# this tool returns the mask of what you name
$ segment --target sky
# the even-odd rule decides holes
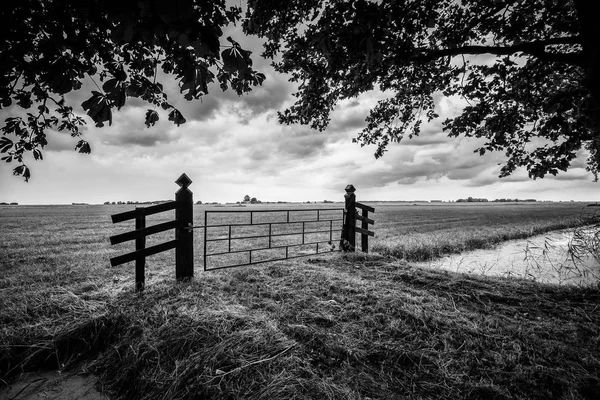
[[[506,159],[502,153],[487,153],[483,156],[473,152],[484,142],[475,138],[450,138],[441,130],[441,121],[458,113],[462,102],[454,98],[437,97],[436,105],[439,118],[423,126],[419,137],[392,144],[382,158],[374,159],[375,146],[361,146],[352,142],[364,126],[369,110],[387,94],[376,90],[339,104],[333,113],[329,127],[321,132],[299,125],[280,125],[277,120],[277,113],[293,103],[295,87],[286,76],[275,72],[266,60],[260,58],[261,42],[258,38],[243,36],[239,28],[228,28],[222,38],[230,35],[246,49],[251,50],[255,69],[264,73],[267,78],[262,85],[241,98],[231,91],[222,92],[216,84],[209,87],[210,93],[201,101],[188,102],[179,94],[176,82],[171,78],[162,76],[169,101],[181,110],[188,122],[178,127],[167,120],[167,113],[159,110],[161,120],[153,127],[147,129],[143,120],[148,104],[133,98],[119,111],[113,110],[113,125],[97,128],[79,105],[90,96],[93,84],[88,78],[79,92],[69,94],[67,99],[87,122],[83,136],[91,145],[92,155],[79,154],[74,149],[77,141],[67,133],[49,132],[43,161],[27,160],[32,176],[28,183],[12,174],[13,164],[0,163],[0,202],[17,202],[21,204],[70,204],[74,202],[96,204],[108,201],[148,201],[173,199],[178,186],[173,182],[184,172],[194,181],[190,187],[196,202],[241,202],[246,194],[262,201],[342,201],[345,185],[355,185],[357,201],[430,200],[452,201],[466,197],[535,199],[558,201],[596,201],[599,185],[585,169],[586,153],[582,151],[567,173],[531,181],[523,168],[507,178],[498,178],[501,165]],[[0,121],[19,112],[16,108],[0,109]]]

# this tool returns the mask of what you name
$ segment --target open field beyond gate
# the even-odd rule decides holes
[[[174,284],[173,250],[147,258],[147,290],[140,296],[133,291],[133,262],[110,268],[109,257],[132,250],[130,243],[111,247],[107,237],[132,229],[111,224],[110,215],[129,210],[134,206],[0,206],[0,386],[8,384],[23,370],[73,368],[78,371],[83,367],[98,376],[106,395],[130,398],[346,398],[353,399],[406,397],[411,398],[596,398],[600,392],[600,294],[597,288],[570,288],[540,285],[524,281],[470,276],[414,268],[409,263],[453,252],[491,245],[496,242],[578,224],[579,217],[596,209],[576,203],[510,204],[399,204],[368,202],[378,210],[373,216],[376,235],[370,242],[371,255],[329,254],[210,272],[202,272],[202,245],[195,246],[194,255],[198,270],[192,283]],[[203,225],[204,210],[227,210],[212,206],[194,206],[194,225]],[[169,234],[148,237],[148,246],[172,238]],[[149,225],[173,218],[167,212],[159,218],[148,217]],[[201,231],[194,233],[194,243],[202,243]],[[336,207],[342,203],[306,206]]]

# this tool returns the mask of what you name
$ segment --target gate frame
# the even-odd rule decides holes
[[[284,260],[302,257],[312,255],[323,254],[335,251],[333,250],[319,252],[319,243],[326,243],[333,244],[333,222],[339,221],[343,221],[343,213],[341,218],[327,219],[321,219],[320,215],[321,211],[332,211],[343,212],[343,208],[313,208],[311,209],[288,209],[278,210],[274,209],[256,210],[205,210],[203,247],[204,247],[203,257],[204,271],[208,271]],[[207,257],[229,254],[234,254],[236,253],[249,253],[249,258],[248,263],[223,266],[221,267],[207,268]],[[245,214],[250,213],[250,223],[241,223],[208,225],[208,216],[210,213],[219,214],[232,213]],[[231,251],[231,240],[255,239],[268,237],[269,241],[268,247],[257,248]],[[237,237],[232,237],[232,227],[237,226],[259,226],[261,225],[269,225],[269,234]],[[255,251],[275,249],[282,249],[286,249],[286,257],[252,262],[252,252]],[[274,222],[264,222],[254,223],[253,217],[254,213],[286,213],[286,221]],[[272,225],[291,224],[299,224],[302,223],[302,232],[279,234],[272,234]],[[272,238],[282,236],[299,236],[302,235],[302,243],[298,244],[285,245],[272,247]],[[316,253],[293,256],[289,256],[288,251],[290,247],[306,246],[307,245],[316,245]],[[228,241],[228,251],[216,253],[207,254],[207,242]],[[317,212],[317,220],[290,221],[290,212],[314,212]],[[220,227],[229,227],[227,238],[208,239],[208,228],[217,228]],[[317,231],[306,231],[305,227],[307,223],[317,223],[319,222],[329,222],[329,229]],[[329,240],[323,240],[305,243],[305,234],[329,233]]]

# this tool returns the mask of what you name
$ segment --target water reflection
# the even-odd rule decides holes
[[[551,232],[526,239],[509,241],[502,244],[493,249],[471,251],[449,256],[433,261],[416,264],[430,268],[439,268],[458,272],[480,274],[493,276],[514,277],[523,278],[545,283],[565,284],[582,286],[597,285],[600,281],[600,255],[598,251],[599,241],[598,226],[572,229]]]

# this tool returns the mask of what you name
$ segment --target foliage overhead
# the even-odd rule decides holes
[[[466,105],[458,116],[443,121],[443,128],[449,135],[486,138],[485,144],[476,152],[505,151],[507,158],[499,176],[508,176],[518,167],[526,167],[532,179],[566,170],[583,146],[591,152],[586,166],[596,177],[600,164],[600,52],[598,41],[600,30],[592,2],[581,0],[466,0],[373,1],[361,0],[342,1],[330,0],[249,0],[244,26],[245,32],[266,38],[264,57],[279,56],[273,64],[277,71],[289,74],[299,86],[296,103],[278,115],[281,122],[306,124],[321,130],[327,128],[331,112],[339,102],[378,88],[389,95],[371,110],[365,127],[355,140],[362,145],[377,145],[376,157],[382,156],[390,143],[420,134],[421,123],[437,118],[434,100],[441,95],[463,98]]]
[[[81,137],[81,129],[85,122],[74,110],[64,95],[81,88],[85,79],[93,81],[97,89],[81,105],[98,128],[112,123],[112,111],[124,107],[128,98],[138,98],[150,104],[145,116],[145,123],[149,128],[159,120],[157,106],[168,112],[168,120],[179,126],[187,120],[168,100],[159,78],[159,67],[163,74],[174,75],[186,100],[198,99],[208,93],[208,85],[216,80],[223,90],[230,88],[240,95],[263,83],[265,76],[252,68],[250,53],[229,36],[226,43],[221,43],[222,28],[240,20],[242,10],[238,7],[227,7],[225,0],[202,1],[186,0],[100,0],[78,1],[44,0],[4,1],[0,7],[0,109],[16,105],[25,110],[23,116],[6,117],[0,140],[0,150],[4,161],[17,163],[13,173],[29,180],[30,170],[24,162],[24,155],[32,153],[35,159],[41,159],[49,130],[65,131],[77,138]],[[90,153],[90,144],[80,138],[75,149],[82,153]]]
[[[1,3],[0,109],[16,105],[27,111],[26,117],[7,117],[0,139],[1,160],[18,163],[13,172],[28,179],[31,174],[23,159],[27,153],[41,160],[48,130],[66,131],[79,139],[76,150],[89,154],[91,146],[80,137],[84,121],[65,100],[65,95],[82,87],[83,80],[93,81],[97,87],[81,105],[97,127],[112,123],[112,111],[124,106],[128,98],[136,97],[152,105],[145,114],[145,125],[152,126],[159,120],[158,107],[168,111],[168,119],[179,126],[186,119],[168,100],[158,73],[175,76],[186,100],[198,99],[208,93],[208,85],[216,80],[223,90],[231,88],[240,95],[263,83],[265,76],[252,68],[251,54],[231,38],[221,41],[224,26],[242,21],[245,33],[266,38],[264,56],[274,59],[273,66],[298,84],[296,103],[279,114],[280,122],[308,124],[317,129],[326,129],[332,111],[339,102],[378,88],[388,95],[372,109],[355,141],[363,145],[376,144],[376,157],[382,156],[390,143],[419,134],[423,122],[436,119],[436,99],[443,95],[464,99],[466,105],[457,116],[442,122],[449,135],[485,138],[485,144],[476,152],[504,151],[507,157],[499,175],[508,176],[519,167],[526,167],[532,179],[566,170],[584,146],[590,153],[586,166],[596,177],[600,166],[600,50],[597,39],[600,35],[593,2],[582,0],[466,0],[406,0],[247,0],[247,11],[243,17],[241,7],[226,7],[226,0],[94,0],[75,2],[56,0],[26,0]]]

